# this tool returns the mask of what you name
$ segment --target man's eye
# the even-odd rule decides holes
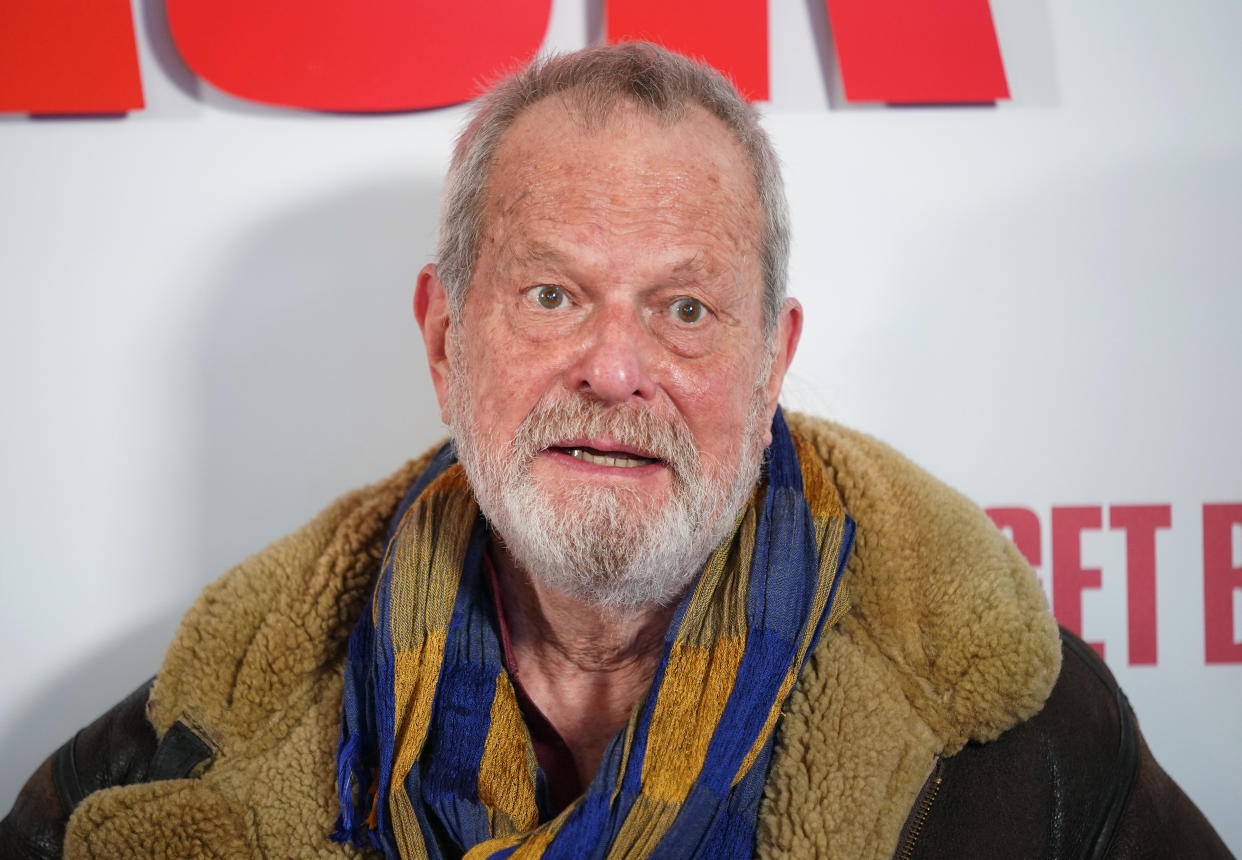
[[[702,304],[696,300],[692,299],[678,299],[673,306],[673,311],[676,318],[683,323],[692,323],[696,322],[702,318],[704,312],[704,308]]]
[[[534,289],[534,294],[536,299],[541,306],[547,309],[555,309],[564,304],[565,298],[565,293],[563,289],[557,286],[549,285],[542,285]]]

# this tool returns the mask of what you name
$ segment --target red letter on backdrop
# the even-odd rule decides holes
[[[273,105],[346,112],[408,111],[459,103],[477,96],[486,82],[528,60],[540,47],[549,20],[551,0],[421,0],[362,0],[352,3],[330,0],[167,0],[167,12],[174,39],[187,64],[201,77],[233,96]]]
[[[1205,654],[1207,663],[1242,663],[1242,642],[1235,641],[1234,632],[1235,617],[1233,604],[1235,592],[1242,589],[1242,565],[1233,565],[1233,530],[1242,524],[1242,504],[1204,504],[1203,512],[1204,593],[1205,605]]]
[[[848,101],[876,101],[892,103],[990,103],[1009,94],[988,0],[825,0]]]
[[[0,111],[39,114],[116,114],[143,108],[144,104],[129,0],[0,0]]]
[[[984,510],[1001,531],[1009,528],[1013,542],[1032,567],[1038,567],[1041,563],[1041,531],[1038,516],[1030,509],[1019,507],[995,507]]]
[[[1078,635],[1082,636],[1082,590],[1089,588],[1098,589],[1101,585],[1101,569],[1085,569],[1081,567],[1081,531],[1099,529],[1101,525],[1101,507],[1054,507],[1051,514],[1052,540],[1052,601],[1054,614],[1060,623]],[[1104,643],[1090,642],[1100,655],[1104,657]]]
[[[767,0],[687,0],[680,2],[665,0],[605,0],[606,40],[611,43],[629,40],[644,40],[658,43],[672,50],[702,59],[730,77],[743,95],[754,102],[769,99]]]
[[[1169,505],[1147,506],[1112,506],[1109,510],[1110,529],[1123,529],[1126,535],[1128,631],[1128,660],[1130,665],[1153,664],[1157,663],[1157,622],[1155,541],[1157,529],[1168,529],[1171,524],[1171,509]]]

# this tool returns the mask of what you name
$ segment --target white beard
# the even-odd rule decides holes
[[[656,418],[650,411],[629,405],[608,406],[596,400],[571,394],[571,399],[537,404],[518,429],[506,452],[492,448],[481,439],[477,417],[471,413],[465,369],[450,377],[450,408],[455,449],[482,511],[519,566],[536,581],[587,604],[625,611],[675,602],[691,583],[716,546],[726,537],[759,477],[765,426],[762,394],[756,386],[738,463],[730,470],[717,463],[703,463],[685,422]],[[560,440],[601,435],[644,451],[664,461],[673,478],[672,497],[658,504],[641,492],[628,488],[569,483],[542,487],[531,477],[531,466],[539,452]]]

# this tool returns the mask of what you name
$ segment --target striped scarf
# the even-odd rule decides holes
[[[510,678],[503,667],[497,621],[482,563],[487,531],[465,478],[447,445],[413,486],[398,511],[370,606],[349,638],[338,767],[341,813],[333,839],[380,847],[388,858],[530,858],[741,857],[754,852],[756,820],[779,715],[826,622],[833,625],[848,609],[848,597],[839,585],[855,531],[812,448],[789,433],[779,409],[774,417],[765,480],[739,516],[734,532],[709,558],[694,587],[676,609],[648,694],[609,746],[586,792],[554,819],[541,812],[547,792]]]

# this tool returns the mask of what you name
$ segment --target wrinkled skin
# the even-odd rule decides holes
[[[756,189],[743,151],[718,120],[697,107],[669,127],[625,106],[603,129],[583,130],[559,99],[547,99],[524,112],[501,143],[488,189],[486,229],[459,325],[451,326],[444,291],[431,265],[421,272],[415,302],[443,415],[452,421],[448,382],[454,361],[469,367],[471,407],[481,421],[482,444],[504,451],[518,426],[540,399],[580,393],[608,404],[630,404],[685,421],[698,448],[703,469],[712,474],[735,472],[757,384],[769,420],[800,332],[801,308],[787,299],[769,345],[763,337],[761,318],[762,277],[758,245],[762,224]],[[633,469],[585,462],[550,448],[539,455],[531,467],[532,478],[546,488],[569,487],[578,482],[625,484],[656,505],[667,502],[672,478],[661,461]],[[562,441],[634,456],[645,454],[603,438]],[[770,370],[759,379],[770,353]]]

